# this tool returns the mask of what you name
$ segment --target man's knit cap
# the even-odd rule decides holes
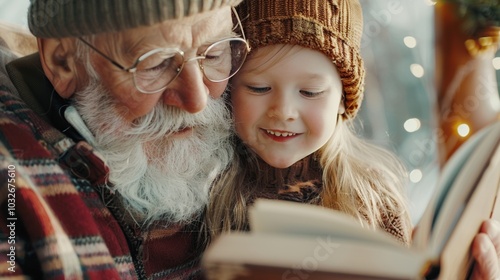
[[[28,13],[28,24],[31,31],[37,37],[51,38],[76,37],[106,32],[120,31],[141,26],[148,26],[168,20],[180,18],[218,9],[227,6],[235,6],[242,0],[31,0]]]
[[[344,90],[344,99],[346,111],[343,117],[347,119],[352,118],[356,115],[363,98],[365,72],[360,52],[363,23],[361,4],[356,0],[245,0],[237,8],[239,14],[242,19],[245,33],[252,49],[277,44],[289,44],[298,45],[322,52],[333,61],[340,75]]]

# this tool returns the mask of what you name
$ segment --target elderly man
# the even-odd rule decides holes
[[[204,246],[202,216],[208,197],[208,190],[213,179],[233,159],[228,140],[231,126],[229,114],[220,96],[224,93],[228,79],[238,71],[248,52],[247,42],[238,35],[241,22],[232,8],[241,0],[211,1],[135,0],[100,1],[32,0],[28,16],[30,30],[38,39],[39,53],[13,61],[6,68],[12,82],[0,85],[0,120],[1,140],[0,149],[2,205],[1,219],[0,276],[28,275],[37,278],[182,279],[199,277],[198,261]]]
[[[220,98],[226,88],[227,80],[239,70],[249,50],[245,40],[235,35],[240,27],[239,18],[230,8],[242,0],[211,1],[207,0],[132,0],[98,1],[55,0],[32,0],[28,16],[31,31],[38,39],[38,53],[12,61],[5,69],[3,60],[10,55],[1,52],[0,90],[0,276],[11,277],[25,275],[35,278],[170,279],[194,279],[202,277],[198,267],[199,258],[205,244],[202,217],[207,200],[207,192],[213,179],[233,157],[227,141],[230,132],[229,116]],[[486,223],[483,234],[478,235],[475,253],[486,279],[498,271],[498,262],[492,240],[498,241],[496,224]]]

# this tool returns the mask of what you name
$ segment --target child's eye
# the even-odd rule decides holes
[[[247,87],[250,91],[255,93],[259,93],[259,94],[268,92],[271,88],[269,87],[256,87],[247,85]]]
[[[310,91],[302,90],[299,92],[305,97],[312,98],[317,97],[323,94],[325,92],[323,91],[314,92]]]

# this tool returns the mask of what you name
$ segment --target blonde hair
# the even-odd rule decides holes
[[[339,118],[337,128],[331,139],[316,153],[323,170],[323,190],[321,194],[321,205],[330,208],[339,210],[355,217],[361,222],[365,221],[372,227],[382,226],[385,219],[392,217],[402,217],[403,230],[409,230],[403,234],[409,236],[411,227],[410,216],[409,216],[405,186],[407,176],[406,170],[403,165],[395,155],[387,150],[370,143],[354,134],[350,122]]]
[[[339,115],[337,121],[335,130],[330,139],[318,150],[311,155],[319,161],[322,172],[322,188],[318,198],[309,202],[340,211],[355,217],[362,225],[373,229],[378,228],[390,229],[392,223],[397,223],[401,228],[401,239],[408,244],[410,238],[411,222],[408,209],[406,193],[404,189],[407,177],[405,168],[398,158],[390,151],[372,144],[356,135],[352,118],[345,118]],[[214,237],[223,232],[234,230],[248,230],[247,206],[263,186],[260,184],[266,180],[258,177],[263,173],[259,172],[258,156],[252,151],[235,135],[233,143],[234,153],[234,158],[231,164],[225,172],[219,176],[212,187],[206,215],[206,229],[210,237]],[[261,59],[265,61],[254,69],[247,69],[247,71],[264,71],[278,61],[292,55],[304,47],[288,44],[279,44],[274,51],[258,49],[253,50],[248,59]]]
[[[404,167],[396,157],[389,151],[374,145],[358,137],[355,133],[351,121],[346,121],[339,117],[336,130],[331,138],[322,148],[313,154],[320,162],[323,172],[322,178],[323,186],[318,201],[319,205],[346,213],[358,219],[361,224],[373,228],[383,228],[385,220],[396,217],[400,219],[403,238],[408,243],[412,226],[410,220],[404,187],[406,179],[406,172]],[[206,216],[206,223],[209,233],[212,238],[223,232],[235,230],[248,230],[247,204],[255,190],[261,187],[251,183],[251,174],[257,172],[256,155],[244,147],[240,141],[235,141],[235,158],[229,168],[216,181],[211,191],[211,197]]]

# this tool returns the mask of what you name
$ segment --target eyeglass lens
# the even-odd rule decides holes
[[[177,77],[183,66],[185,59],[183,55],[180,51],[173,49],[158,49],[148,53],[141,57],[134,75],[134,80],[137,88],[144,92],[155,92],[164,88]],[[230,38],[215,43],[211,45],[200,55],[205,57],[200,59],[200,66],[206,78],[213,82],[221,82],[226,80],[233,76],[241,67],[246,57],[247,51],[247,46],[245,40],[238,38]]]

